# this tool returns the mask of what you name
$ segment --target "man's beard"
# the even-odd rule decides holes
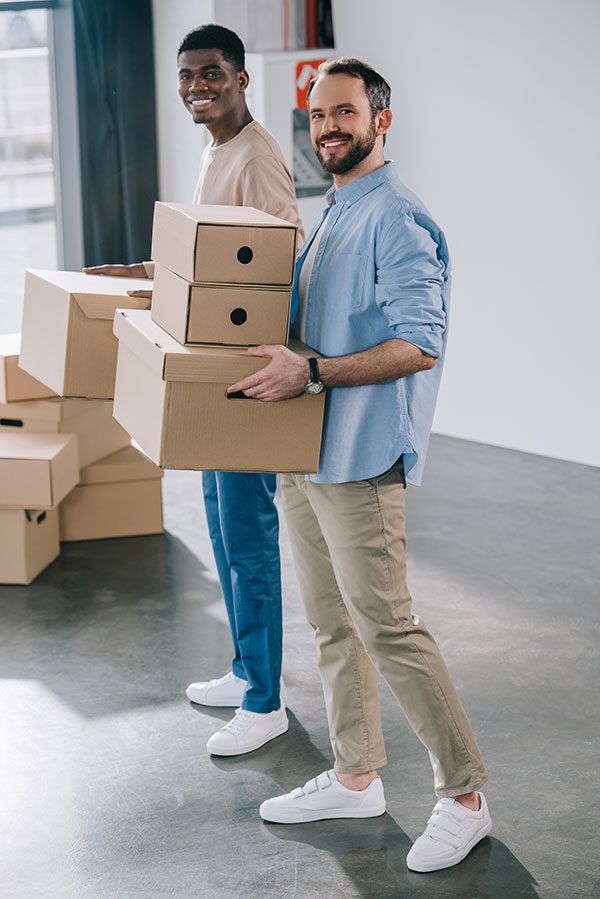
[[[374,121],[372,121],[370,131],[365,135],[353,138],[350,134],[336,134],[331,136],[330,140],[341,139],[349,139],[353,141],[350,150],[344,155],[339,158],[333,156],[329,159],[325,159],[320,148],[320,142],[315,149],[316,154],[324,170],[332,174],[342,174],[346,173],[362,162],[372,151],[374,147],[376,139],[376,130]]]

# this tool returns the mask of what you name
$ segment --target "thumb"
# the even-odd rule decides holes
[[[260,346],[254,346],[248,347],[247,353],[251,355],[263,357],[266,356],[272,356],[271,347],[262,345]]]

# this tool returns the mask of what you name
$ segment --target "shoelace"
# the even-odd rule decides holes
[[[239,708],[236,711],[233,719],[224,726],[223,730],[226,730],[234,734],[239,734],[247,730],[256,714],[247,710]]]
[[[435,805],[424,835],[435,841],[448,845],[455,849],[459,848],[461,844],[461,838],[464,828],[464,823],[466,816],[458,803],[448,804],[442,800]],[[454,807],[459,805],[458,810]]]
[[[231,671],[229,673],[219,678],[213,679],[209,681],[207,686],[210,687],[217,685],[219,686],[225,683],[232,682],[238,679]]]

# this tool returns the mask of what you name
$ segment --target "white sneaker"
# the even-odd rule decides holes
[[[232,756],[254,751],[271,740],[287,731],[289,727],[288,719],[283,705],[278,709],[269,713],[257,713],[238,708],[233,719],[211,737],[207,743],[207,749],[210,754],[221,756]]]
[[[330,770],[322,773],[308,782],[301,788],[296,788],[292,792],[269,799],[262,803],[259,810],[261,816],[265,821],[284,824],[301,823],[328,819],[374,817],[384,814],[386,807],[385,798],[381,779],[377,776],[367,788],[361,791],[349,790],[340,783],[334,771]]]
[[[192,702],[203,705],[218,707],[231,707],[236,708],[240,706],[243,700],[246,689],[248,685],[247,681],[238,677],[231,672],[222,677],[206,682],[191,683],[186,690],[186,696]]]
[[[476,812],[470,810],[451,798],[445,798],[438,801],[434,808],[424,833],[416,840],[407,856],[407,865],[409,869],[418,872],[429,872],[453,866],[462,861],[476,844],[491,831],[492,823],[485,797],[480,793],[480,809]]]

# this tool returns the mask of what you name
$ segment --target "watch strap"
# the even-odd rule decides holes
[[[313,383],[320,382],[321,379],[318,364],[318,360],[314,357],[308,357],[309,369],[310,375],[309,379],[309,383]]]

